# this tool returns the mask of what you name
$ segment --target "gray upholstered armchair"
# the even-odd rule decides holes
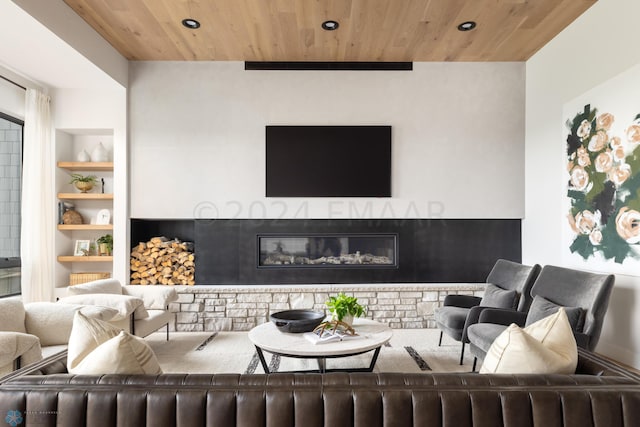
[[[554,266],[545,266],[531,288],[532,303],[528,312],[499,309],[486,309],[479,315],[478,323],[469,327],[466,331],[470,345],[470,351],[476,358],[483,359],[495,339],[512,323],[524,327],[556,312],[560,306],[564,307],[579,347],[593,351],[598,343],[611,292],[614,284],[614,276],[587,272]]]
[[[540,265],[528,266],[499,258],[486,279],[487,287],[483,298],[465,295],[446,295],[443,306],[436,310],[435,319],[440,332],[439,345],[442,343],[443,333],[462,343],[460,362],[462,366],[464,356],[465,344],[469,342],[467,338],[466,331],[469,326],[477,322],[479,315],[484,309],[492,307],[497,308],[502,308],[526,312],[531,302],[529,291],[537,276],[540,271]]]

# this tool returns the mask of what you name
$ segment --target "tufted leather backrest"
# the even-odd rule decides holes
[[[59,375],[21,377],[0,386],[0,414],[16,411],[26,416],[27,424],[78,426],[189,426],[245,427],[262,426],[278,427],[363,426],[442,426],[446,427],[489,426],[521,427],[539,425],[587,425],[596,427],[631,426],[640,418],[640,386],[637,380],[610,376],[437,374],[335,374],[195,375],[125,376],[121,375],[87,376]]]
[[[516,427],[539,425],[558,425],[571,418],[571,425],[614,426],[632,426],[640,417],[640,386],[637,380],[612,376],[435,374],[337,374],[209,375],[135,375],[75,376],[71,375],[23,376],[0,386],[0,414],[17,411],[26,416],[27,424],[78,426],[86,425],[95,426],[189,426],[208,425],[222,427],[245,426],[309,427],[332,426],[430,426],[461,427],[478,425]]]
[[[603,427],[636,426],[640,416],[640,375],[594,353],[578,348],[579,361],[576,375],[512,375],[465,373],[406,374],[398,373],[360,373],[300,374],[280,373],[267,375],[212,374],[113,375],[74,375],[66,373],[66,352],[62,352],[0,379],[0,414],[23,419],[15,425],[70,426],[171,426],[262,427],[379,426],[383,427],[426,426],[461,427],[493,426],[516,427],[565,425]]]

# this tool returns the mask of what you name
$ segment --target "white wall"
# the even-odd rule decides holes
[[[129,71],[129,106],[131,161],[131,216],[140,218],[249,217],[324,218],[405,217],[488,218],[519,218],[523,217],[524,67],[523,63],[416,63],[412,72],[278,71],[244,71],[242,62],[132,62]],[[267,124],[381,124],[393,126],[392,199],[264,199],[264,131]]]
[[[564,184],[565,148],[562,109],[564,104],[640,62],[640,50],[637,43],[637,18],[640,14],[640,3],[636,0],[599,0],[596,4],[526,63],[526,99],[526,214],[523,226],[523,262],[563,265],[561,232],[566,216],[563,205],[566,190]],[[640,367],[640,336],[637,332],[640,327],[640,277],[617,275],[616,282],[598,351],[636,367]],[[584,262],[583,270],[593,269],[589,262]]]

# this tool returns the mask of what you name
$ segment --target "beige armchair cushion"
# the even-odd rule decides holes
[[[0,299],[0,330],[5,331],[9,331],[23,333],[27,333],[25,326],[25,311],[24,306],[21,300],[14,298]]]
[[[76,295],[60,298],[59,302],[67,304],[76,304],[102,306],[116,309],[118,313],[110,320],[116,321],[128,318],[134,312],[134,319],[142,319],[150,316],[144,307],[142,299],[126,295],[110,294],[103,294],[97,293],[95,294],[84,294]]]
[[[178,294],[172,287],[164,286],[150,286],[130,285],[122,286],[122,293],[142,299],[144,303],[144,307],[149,310],[166,310],[167,306],[178,299]]]
[[[70,336],[75,312],[79,310],[88,317],[96,318],[107,321],[112,319],[118,312],[116,309],[107,307],[97,306],[89,306],[73,304],[65,304],[46,302],[37,302],[33,303],[29,303],[24,306],[26,314],[25,319],[25,326],[29,334],[36,335],[40,340],[40,346],[67,345]]]
[[[102,279],[67,287],[67,291],[68,295],[93,294],[97,293],[100,294],[122,294],[122,287],[120,283],[117,279],[110,278],[108,279]]]

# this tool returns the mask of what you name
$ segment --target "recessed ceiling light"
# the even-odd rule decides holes
[[[476,22],[472,21],[467,21],[458,25],[457,29],[460,31],[468,31],[473,30],[476,26]]]
[[[322,23],[322,27],[324,30],[331,31],[338,29],[339,25],[340,24],[336,21],[332,20],[328,20]]]
[[[182,20],[182,25],[190,29],[196,29],[200,27],[200,25],[199,21],[196,20],[191,18],[187,18]]]

